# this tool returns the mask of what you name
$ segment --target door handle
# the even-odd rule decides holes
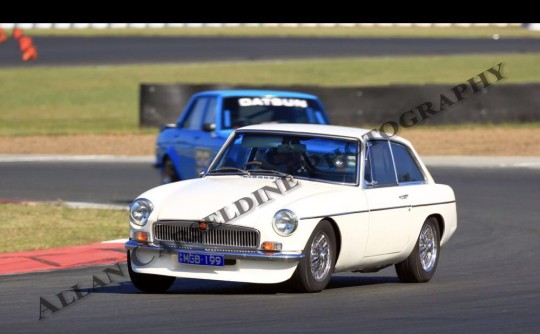
[[[401,199],[407,199],[408,198],[408,194],[405,194],[398,197]]]

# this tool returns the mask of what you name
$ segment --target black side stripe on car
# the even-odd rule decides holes
[[[391,207],[369,210],[355,211],[339,213],[323,215],[316,216],[304,217],[300,218],[300,220],[313,219],[329,217],[345,215],[372,212],[388,210],[404,208],[413,207],[421,207],[447,204],[454,203],[457,201],[449,201],[445,202],[441,202],[424,204],[414,205],[413,206],[409,205]]]
[[[453,201],[442,202],[434,203],[422,204],[416,205],[411,206],[413,207],[420,207],[429,206],[438,205],[454,203],[456,202],[455,200]]]
[[[366,213],[370,211],[368,210],[364,210],[360,211],[355,211],[339,213],[331,214],[317,216],[303,217],[299,219],[301,220],[306,219],[310,219],[321,218],[337,216],[353,214]]]
[[[404,208],[412,207],[409,205],[402,205],[404,206],[399,206],[383,208],[373,209],[369,211],[372,212],[388,210]]]

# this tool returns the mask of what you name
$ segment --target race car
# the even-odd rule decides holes
[[[187,278],[256,283],[278,283],[288,281],[297,291],[314,292],[324,290],[334,272],[375,272],[393,264],[401,282],[429,282],[437,269],[441,251],[457,229],[456,199],[452,187],[436,183],[410,143],[397,135],[391,138],[369,130],[327,125],[259,124],[238,129],[231,136],[201,178],[164,185],[151,189],[140,195],[130,206],[130,240],[126,243],[129,275],[135,287],[143,291],[162,292],[170,288],[176,278]]]
[[[163,126],[157,138],[155,167],[159,168],[161,175],[161,183],[165,184],[181,180],[197,178],[201,172],[205,170],[231,133],[237,128],[249,125],[263,123],[296,123],[329,124],[329,118],[319,98],[313,95],[295,92],[263,90],[224,90],[220,91],[206,91],[193,95],[176,123]]]

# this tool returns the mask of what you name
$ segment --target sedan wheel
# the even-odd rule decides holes
[[[324,232],[320,231],[313,240],[311,246],[310,262],[311,266],[311,273],[314,279],[318,282],[323,281],[327,277],[331,267],[332,263],[332,252],[330,248],[330,244],[328,235]]]
[[[436,218],[430,217],[425,222],[421,230],[415,247],[407,259],[395,265],[396,271],[400,280],[403,282],[412,283],[419,283],[429,281],[435,273],[439,258],[440,246],[440,233],[438,224]]]
[[[168,159],[166,159],[163,164],[162,170],[161,173],[161,184],[166,184],[178,181],[180,180],[175,168],[175,167],[172,161]]]
[[[437,234],[435,231],[435,227],[431,224],[425,224],[420,234],[419,241],[419,249],[420,261],[423,269],[427,272],[431,272],[436,264],[437,260],[438,253]]]
[[[337,254],[335,233],[331,224],[327,221],[323,220],[318,224],[309,240],[304,251],[305,257],[301,259],[291,281],[296,290],[303,292],[318,292],[324,289],[330,281],[333,272]]]

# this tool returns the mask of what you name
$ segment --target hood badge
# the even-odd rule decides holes
[[[199,223],[199,230],[202,231],[207,231],[208,229],[208,224],[203,220],[202,219]]]

